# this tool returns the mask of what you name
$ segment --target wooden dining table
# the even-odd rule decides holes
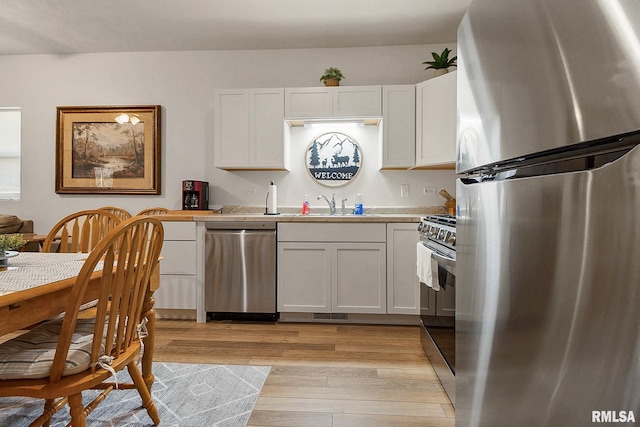
[[[38,323],[57,316],[65,311],[70,298],[71,290],[87,256],[83,253],[55,253],[21,252],[9,259],[8,267],[0,269],[0,336],[26,329]],[[155,318],[153,293],[159,288],[159,262],[155,267],[145,296],[142,318],[147,318],[147,336],[143,338],[144,350],[142,361],[142,375],[150,391],[154,380],[152,368],[154,341]],[[89,286],[83,303],[93,301],[98,297],[99,286]],[[99,282],[102,272],[100,263],[92,275],[91,281]]]

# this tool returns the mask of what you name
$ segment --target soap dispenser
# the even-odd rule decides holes
[[[355,204],[353,213],[355,214],[353,215],[363,215],[362,193],[357,193],[355,200]]]
[[[310,208],[308,199],[308,195],[305,195],[305,198],[302,207],[302,215],[309,215],[310,211]]]

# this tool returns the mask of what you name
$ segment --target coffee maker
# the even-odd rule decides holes
[[[183,210],[208,210],[209,204],[209,189],[208,182],[191,180],[186,180],[182,182],[182,200]]]

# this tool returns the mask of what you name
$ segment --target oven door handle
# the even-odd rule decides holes
[[[432,252],[432,256],[436,258],[436,260],[445,262],[446,263],[453,263],[455,266],[455,259],[442,255],[439,251],[428,244],[427,245],[427,240],[425,240],[421,239],[421,243],[426,247]]]
[[[443,256],[433,251],[432,252],[432,257],[438,262],[455,268],[455,263],[456,263],[455,259],[450,258],[445,256]]]

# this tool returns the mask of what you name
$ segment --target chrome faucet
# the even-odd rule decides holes
[[[336,213],[335,197],[335,193],[333,193],[332,198],[330,201],[326,196],[322,195],[317,196],[318,201],[319,200],[322,198],[326,201],[329,206],[331,215],[335,215]]]

